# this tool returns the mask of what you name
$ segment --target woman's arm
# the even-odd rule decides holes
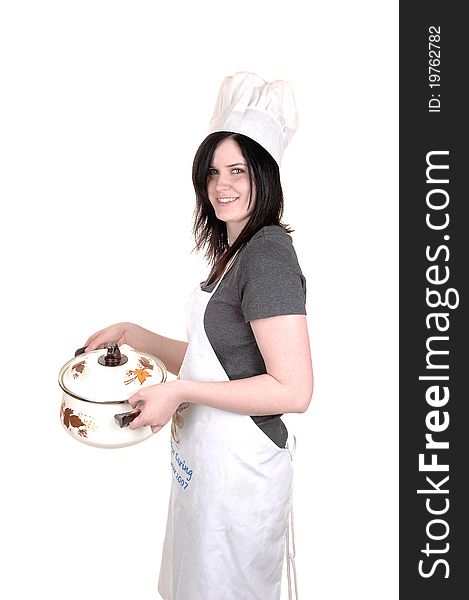
[[[313,378],[309,340],[305,315],[285,315],[252,321],[251,326],[265,363],[267,373],[239,380],[216,382],[205,382],[186,380],[179,380],[142,389],[130,398],[129,402],[134,406],[140,403],[141,413],[131,424],[132,429],[150,424],[154,432],[162,428],[168,421],[181,402],[189,402],[213,407],[228,411],[252,416],[306,411],[311,399],[313,387]]]
[[[115,340],[119,345],[124,344],[128,344],[134,349],[154,355],[161,359],[169,371],[176,375],[178,374],[185,354],[188,346],[187,342],[172,339],[162,336],[133,323],[127,322],[123,322],[110,326],[91,335],[86,342],[87,347],[86,350],[89,351],[101,348],[105,348],[110,340]]]
[[[186,381],[181,391],[184,401],[203,404],[232,412],[254,416],[295,412],[300,413],[306,411],[312,398],[313,380],[310,347],[305,315],[285,315],[251,321],[251,325],[256,341],[265,363],[267,374],[227,382],[200,382]]]

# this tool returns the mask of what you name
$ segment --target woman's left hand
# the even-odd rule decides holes
[[[151,426],[152,432],[156,433],[162,429],[170,419],[182,401],[180,389],[180,379],[175,381],[154,385],[141,389],[130,397],[127,401],[135,408],[139,408],[141,412],[128,426],[132,429],[136,429],[147,425]]]

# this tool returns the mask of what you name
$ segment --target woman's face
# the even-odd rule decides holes
[[[230,137],[219,144],[213,155],[207,178],[207,189],[208,197],[214,209],[217,218],[226,223],[229,242],[232,243],[243,229],[253,211],[255,202],[255,190],[252,191],[251,203],[249,204],[251,190],[250,185],[248,167],[237,142]]]

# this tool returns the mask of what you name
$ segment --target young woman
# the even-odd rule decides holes
[[[279,600],[281,578],[292,492],[292,470],[287,431],[280,415],[287,412],[305,412],[311,400],[313,379],[305,310],[305,284],[287,227],[282,224],[283,200],[278,164],[267,150],[248,136],[231,131],[218,131],[209,135],[197,150],[193,166],[193,179],[196,195],[194,230],[197,249],[204,249],[212,268],[207,280],[193,291],[189,304],[189,342],[168,339],[132,323],[118,323],[91,335],[87,342],[87,351],[105,347],[110,339],[158,356],[179,379],[140,390],[128,400],[142,411],[130,427],[150,425],[155,433],[172,419],[171,443],[173,482],[159,583],[160,595],[166,600]]]

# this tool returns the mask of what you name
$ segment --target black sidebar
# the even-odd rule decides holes
[[[469,375],[467,288],[469,253],[468,181],[469,173],[468,99],[467,91],[469,24],[462,14],[464,3],[427,1],[400,3],[400,365],[400,599],[453,600],[469,597],[469,545],[468,528],[469,448],[468,387],[465,380]]]

